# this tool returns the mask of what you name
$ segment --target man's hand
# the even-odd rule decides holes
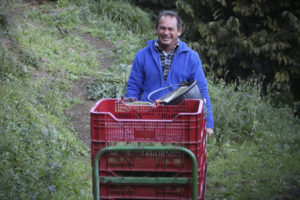
[[[206,133],[208,136],[208,137],[212,136],[214,132],[213,129],[209,128],[206,128]]]

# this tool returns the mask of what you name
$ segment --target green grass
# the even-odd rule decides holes
[[[88,148],[76,138],[73,129],[64,113],[68,109],[78,101],[66,95],[71,87],[74,80],[94,73],[98,68],[95,55],[87,44],[78,37],[71,35],[62,36],[52,27],[42,23],[25,20],[18,17],[7,29],[1,32],[5,38],[0,41],[9,43],[0,47],[1,59],[0,108],[0,122],[1,126],[0,135],[1,161],[0,168],[1,172],[0,199],[91,199],[91,176],[90,161],[86,159]],[[83,57],[82,52],[88,54]]]
[[[38,7],[22,5],[20,1],[16,1],[1,6],[1,22],[12,17],[8,14],[15,9],[23,9],[9,24],[2,23],[1,36],[2,36],[0,52],[1,56],[0,95],[0,142],[1,156],[0,173],[1,177],[0,190],[0,199],[91,199],[91,166],[87,147],[75,137],[76,134],[70,124],[64,112],[80,101],[67,95],[75,80],[87,77],[96,77],[101,66],[97,57],[99,50],[85,40],[82,34],[90,34],[95,38],[111,40],[116,45],[115,56],[120,56],[121,62],[130,62],[134,54],[131,51],[131,58],[126,53],[120,53],[129,43],[134,41],[136,35],[132,33],[126,34],[126,38],[121,38],[119,31],[125,29],[118,23],[101,17],[90,9],[92,4],[77,0],[78,6],[74,5],[67,1],[60,1],[56,4],[44,4]],[[138,48],[136,44],[130,44],[130,49]],[[142,40],[138,38],[137,43]]]
[[[93,81],[88,88],[88,98],[92,100],[96,100],[104,98],[121,98],[125,96],[126,90],[127,81],[129,76],[131,66],[130,65],[126,65],[120,64],[121,65],[111,67],[106,69],[100,74],[99,78],[94,79]]]
[[[269,97],[261,98],[261,88],[259,83],[250,80],[246,83],[241,83],[238,87],[237,85],[225,86],[222,82],[210,85],[211,97],[216,125],[215,132],[215,137],[208,139],[208,144],[207,148],[208,156],[208,171],[207,194],[208,199],[296,199],[299,192],[299,180],[300,160],[299,156],[300,128],[299,119],[294,117],[292,109],[285,106],[277,107],[273,107],[270,103]]]
[[[27,81],[17,81],[1,88],[1,110],[0,114],[1,118],[1,161],[0,170],[2,180],[0,186],[1,194],[3,199],[48,199],[55,194],[50,188],[60,192],[57,181],[64,174],[69,174],[69,171],[75,171],[79,172],[88,166],[74,164],[67,168],[71,163],[79,163],[86,151],[86,147],[74,137],[66,120],[59,115],[63,112],[59,104],[64,104],[64,100],[56,96],[46,96],[49,101],[57,102],[57,106],[48,104],[48,102],[40,101],[40,91]],[[64,186],[60,188],[65,194],[69,194],[63,187],[69,187],[71,191],[77,187],[70,182],[64,182]],[[88,193],[91,189],[88,187],[84,187],[84,183],[89,186],[90,180],[86,178],[82,179],[82,186]],[[51,94],[51,90],[43,89],[46,93]],[[68,177],[65,179],[75,179],[79,177]],[[91,173],[87,169],[86,174]]]
[[[133,6],[126,2],[118,1],[116,4],[116,1],[110,0],[96,0],[97,4],[97,12],[105,19],[107,19],[119,24],[123,27],[129,32],[140,33],[140,34],[147,33],[153,27],[149,15],[137,7],[133,7]]]
[[[72,74],[76,77],[76,76],[84,74],[92,74],[99,68],[98,64],[96,60],[96,53],[93,48],[84,42],[83,38],[75,34],[67,34],[64,36],[60,35],[58,29],[54,27],[38,26],[33,25],[35,24],[26,24],[19,28],[22,29],[22,43],[24,44],[24,48],[29,48],[35,51],[35,56],[42,60],[42,65],[46,68],[47,72],[65,74],[65,73]]]

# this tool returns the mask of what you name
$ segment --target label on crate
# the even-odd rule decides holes
[[[151,131],[139,130],[135,130],[134,133],[134,138],[138,141],[154,141],[155,139],[156,134],[155,130]]]

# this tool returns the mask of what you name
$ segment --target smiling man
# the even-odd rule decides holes
[[[200,89],[202,95],[206,100],[206,104],[208,112],[206,128],[206,131],[209,136],[213,134],[213,128],[214,124],[211,109],[210,99],[208,93],[207,82],[203,70],[200,58],[197,52],[188,47],[184,42],[178,39],[182,32],[182,21],[179,17],[176,12],[167,10],[160,13],[155,24],[154,29],[157,35],[157,39],[155,40],[148,41],[148,46],[138,51],[135,57],[128,82],[126,97],[133,97],[143,101],[148,101],[148,95],[152,92],[158,89],[169,86],[176,85],[184,81],[188,82],[196,80]],[[177,89],[170,87],[169,89],[163,90],[152,95],[150,99],[158,99],[172,90]]]
[[[181,20],[178,24],[177,21],[179,20],[175,17],[170,15],[162,15],[157,23],[154,27],[158,37],[158,39],[157,41],[160,48],[162,50],[166,52],[170,52],[178,43],[178,37],[181,35],[182,31],[182,25]]]

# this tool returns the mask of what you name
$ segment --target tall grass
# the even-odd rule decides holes
[[[74,43],[60,40],[61,46],[54,46],[56,39],[51,31],[47,32],[43,26],[39,29],[18,18],[12,24],[5,24],[1,30],[0,56],[0,72],[0,149],[0,175],[1,179],[0,188],[0,199],[91,199],[90,161],[86,160],[87,148],[76,138],[73,130],[64,114],[65,109],[70,109],[73,99],[65,95],[73,78],[61,77],[67,73],[57,73],[61,76],[53,76],[53,72],[59,69],[53,67],[60,63],[56,61],[65,59],[64,55],[57,54],[60,47],[66,45],[71,48]],[[66,71],[70,74],[73,73],[78,75],[88,71],[79,70],[68,65],[59,66],[61,71]],[[2,9],[14,9],[12,1],[9,7],[0,7]],[[9,18],[11,12],[7,11],[3,17]],[[56,58],[51,61],[51,56],[56,52]],[[52,37],[52,42],[48,41],[48,37]],[[54,63],[42,63],[46,60]],[[78,63],[83,62],[77,58]]]
[[[62,92],[55,89],[56,85],[52,85],[52,88],[47,87],[48,82],[33,82],[29,77],[9,75],[9,79],[1,79],[0,96],[0,142],[1,156],[0,173],[1,180],[0,187],[0,199],[48,199],[56,197],[56,191],[60,193],[62,189],[65,195],[69,195],[73,199],[81,199],[81,193],[73,194],[75,190],[79,190],[77,184],[73,185],[71,181],[80,180],[82,184],[80,187],[86,190],[84,197],[90,192],[89,180],[80,176],[75,176],[69,177],[70,170],[79,172],[83,170],[89,175],[89,164],[82,165],[80,158],[84,153],[85,149],[80,142],[75,139],[70,127],[65,119],[61,117],[62,111],[67,102],[63,98]],[[71,182],[61,184],[56,181],[63,177]],[[17,65],[10,65],[11,68]],[[68,192],[64,188],[69,188]]]
[[[138,7],[134,7],[126,2],[121,1],[105,0],[96,0],[97,3],[98,1],[98,13],[103,17],[114,22],[119,23],[126,27],[127,31],[131,31],[135,33],[146,33],[152,28],[152,24],[151,20],[148,15],[139,8]]]
[[[90,160],[87,156],[88,149],[76,137],[65,111],[79,101],[67,95],[72,85],[73,81],[88,76],[97,76],[100,64],[96,57],[100,51],[86,41],[80,34],[90,34],[100,39],[113,38],[116,45],[115,52],[128,49],[129,39],[134,42],[134,33],[123,34],[117,32],[124,31],[124,26],[120,26],[121,23],[100,17],[92,1],[66,1],[60,0],[55,4],[44,4],[34,7],[29,4],[24,5],[19,1],[13,1],[0,7],[1,19],[1,27],[0,70],[0,150],[0,172],[1,179],[0,188],[0,199],[91,199],[91,171]],[[13,10],[22,8],[15,21],[11,21],[9,26],[6,22]],[[129,62],[133,54],[129,57],[125,53],[119,58],[124,62]],[[132,48],[136,48],[135,44],[131,44]],[[127,37],[120,38],[120,34]]]
[[[210,82],[210,90],[213,109],[214,119],[216,123],[215,136],[208,139],[208,144],[207,148],[208,156],[208,180],[207,184],[208,188],[207,195],[208,199],[296,199],[299,192],[299,182],[300,158],[296,155],[299,153],[300,131],[300,120],[294,116],[294,111],[287,106],[273,107],[271,103],[271,99],[267,96],[261,98],[261,85],[259,81],[255,80],[249,80],[238,85],[225,85],[224,82],[214,83]]]

